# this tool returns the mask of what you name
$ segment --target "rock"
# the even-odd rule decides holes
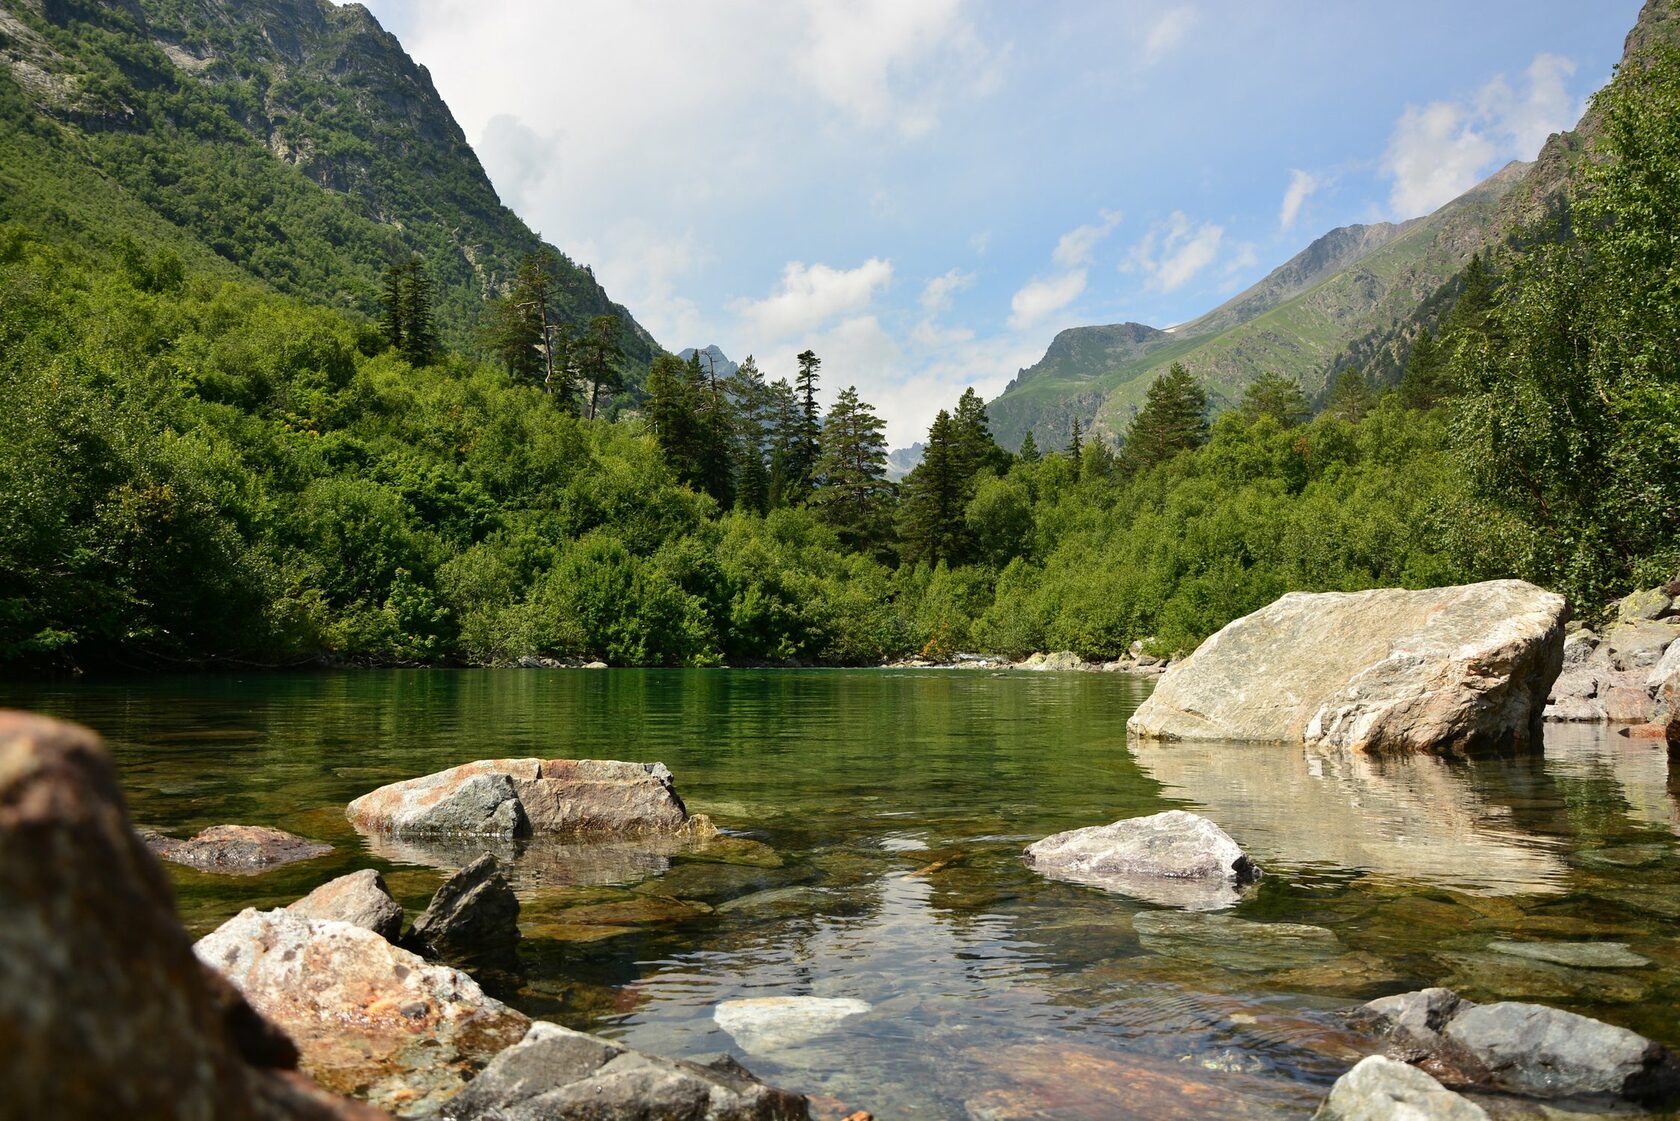
[[[992,1086],[965,1099],[963,1106],[968,1121],[1064,1121],[1124,1118],[1128,1121],[1274,1121],[1278,1117],[1305,1116],[1310,1104],[1303,1087],[1283,1086],[1277,1080],[1243,1072],[1217,1072],[1135,1051],[1107,1051],[1062,1041],[972,1048],[961,1056],[986,1073],[984,1085]]]
[[[327,882],[288,906],[286,910],[301,917],[347,922],[371,931],[394,943],[401,935],[404,918],[403,908],[391,895],[381,875],[374,869],[364,869]]]
[[[1026,864],[1048,876],[1103,888],[1167,906],[1207,909],[1229,906],[1238,901],[1240,888],[1260,878],[1261,870],[1225,832],[1209,820],[1184,811],[1174,810],[1139,818],[1123,819],[1106,826],[1078,829],[1049,836],[1025,849]]]
[[[1653,699],[1648,690],[1639,687],[1619,686],[1607,690],[1601,702],[1607,722],[1615,724],[1646,724],[1654,713]]]
[[[1594,969],[1639,968],[1651,965],[1651,961],[1631,951],[1625,942],[1531,942],[1493,941],[1488,944],[1487,949],[1497,953],[1567,966]]]
[[[608,664],[603,661],[595,660],[583,664],[580,668],[595,670],[603,670],[609,668]]]
[[[1352,593],[1291,593],[1258,612],[1231,623],[1166,672],[1156,689],[1127,722],[1128,735],[1144,739],[1300,742],[1369,752],[1414,751],[1458,752],[1495,748],[1540,749],[1543,702],[1561,667],[1566,600],[1522,581],[1505,580],[1420,591],[1389,589]]]
[[[1618,624],[1606,633],[1604,645],[1612,668],[1623,671],[1648,671],[1659,664],[1664,654],[1680,635],[1680,624],[1669,622],[1639,622]]]
[[[1658,691],[1667,683],[1680,679],[1680,641],[1670,645],[1658,662],[1647,675],[1644,683],[1649,690]]]
[[[483,760],[378,788],[348,804],[347,817],[363,832],[394,835],[469,834],[502,837],[541,835],[617,838],[685,833],[701,839],[717,832],[708,819],[689,815],[664,765],[597,760],[548,760],[527,758]]]
[[[297,1072],[297,1049],[217,975],[201,967],[177,916],[168,877],[131,827],[109,755],[95,736],[84,728],[23,714],[0,712],[0,1087],[0,1115],[78,1121],[111,1118],[215,1118],[230,1121],[378,1121],[375,1111],[326,1093]]]
[[[714,1010],[713,1019],[744,1050],[753,1054],[765,1054],[795,1046],[835,1030],[844,1019],[870,1011],[870,1004],[854,998],[828,998],[809,996],[787,996],[730,1000],[718,1004]]]
[[[1661,588],[1633,592],[1622,600],[1617,608],[1618,619],[1624,622],[1656,621],[1673,613],[1674,599]]]
[[[486,853],[446,881],[436,892],[425,911],[415,921],[406,943],[409,948],[427,958],[474,966],[512,967],[517,961],[520,904],[494,856]]]
[[[1310,967],[1336,957],[1343,949],[1333,932],[1321,927],[1290,923],[1259,923],[1222,915],[1150,910],[1133,916],[1133,924],[1142,947],[1154,953],[1241,972],[1266,973]]]
[[[1487,1114],[1481,1107],[1445,1087],[1421,1070],[1383,1056],[1371,1055],[1362,1060],[1336,1082],[1326,1100],[1314,1115],[1314,1121],[1487,1121]]]
[[[1051,653],[1036,653],[1030,656],[1016,668],[1023,670],[1052,672],[1084,670],[1088,667],[1084,660],[1070,650]]]
[[[1571,667],[1584,664],[1590,660],[1600,644],[1600,637],[1593,631],[1583,628],[1570,633],[1565,637],[1563,662],[1566,673]]]
[[[660,1058],[540,1020],[532,1024],[525,1038],[496,1057],[465,1090],[445,1104],[438,1116],[445,1121],[556,1121],[562,1117],[594,1121],[636,1121],[659,1118],[717,1121],[807,1121],[808,1105],[806,1097],[767,1086],[727,1055],[709,1065]]]
[[[493,853],[516,890],[635,883],[667,870],[670,854],[690,851],[695,843],[687,836],[640,837],[632,840],[584,842],[558,837],[512,838],[451,834],[416,835],[397,837],[375,833],[365,836],[368,852],[390,862],[426,865],[452,873],[486,852]]]
[[[332,851],[332,846],[312,841],[278,829],[263,826],[217,825],[208,828],[186,840],[175,839],[153,831],[144,831],[141,836],[149,848],[163,859],[209,872],[239,875],[255,875],[279,866],[315,858]]]
[[[424,1115],[457,1093],[494,1055],[523,1038],[530,1020],[485,994],[470,977],[452,968],[430,964],[368,930],[342,922],[307,918],[282,910],[263,912],[247,909],[198,942],[195,950],[202,962],[224,974],[255,1009],[287,1031],[299,1049],[302,1068],[326,1088],[356,1095],[377,1107],[406,1117]]]
[[[1513,1002],[1476,1005],[1445,989],[1429,989],[1369,1002],[1353,1014],[1352,1021],[1385,1039],[1391,1057],[1426,1065],[1447,1084],[1471,1085],[1543,1099],[1604,1096],[1654,1106],[1680,1098],[1680,1065],[1666,1048],[1628,1030],[1546,1006]]]
[[[1442,982],[1489,999],[1522,999],[1586,1001],[1598,1004],[1633,1004],[1647,999],[1651,992],[1643,979],[1614,969],[1580,968],[1522,956],[1490,951],[1448,952],[1435,955],[1447,972]]]

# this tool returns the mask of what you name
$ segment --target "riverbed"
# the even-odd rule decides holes
[[[111,742],[136,822],[183,835],[220,822],[274,825],[336,846],[333,854],[251,879],[171,869],[184,919],[196,936],[247,906],[280,906],[334,875],[374,866],[414,917],[460,854],[367,842],[346,824],[343,804],[378,785],[477,758],[530,755],[665,761],[691,811],[711,814],[732,842],[692,853],[536,847],[513,854],[522,910],[524,984],[504,995],[526,1012],[662,1053],[696,1057],[731,1051],[766,1080],[814,1095],[824,1111],[867,1108],[883,1119],[1306,1117],[1364,1046],[1337,1014],[1365,998],[1443,983],[1474,999],[1531,999],[1595,1016],[1678,1046],[1680,982],[1680,814],[1664,748],[1594,728],[1549,728],[1544,756],[1460,763],[1317,756],[1289,747],[1128,744],[1123,725],[1155,679],[1118,674],[911,670],[437,671],[147,678],[0,685],[0,703],[88,723]],[[1047,833],[1171,808],[1194,809],[1226,828],[1266,870],[1262,882],[1233,910],[1190,915],[1039,877],[1021,864],[1020,849]],[[727,1001],[779,996],[842,998],[855,1013],[823,1025],[725,1031],[715,1011]],[[1608,943],[1627,948],[1556,952],[1557,944]]]

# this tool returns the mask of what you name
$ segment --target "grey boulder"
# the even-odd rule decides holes
[[[1183,810],[1172,811],[1054,834],[1027,847],[1024,860],[1030,867],[1053,878],[1094,886],[1162,905],[1205,911],[1233,905],[1240,897],[1240,888],[1260,878],[1262,872],[1229,835],[1211,821]]]
[[[1428,1074],[1404,1063],[1373,1054],[1363,1059],[1337,1081],[1326,1099],[1314,1115],[1314,1121],[1487,1121],[1487,1114],[1481,1107],[1443,1086]]]
[[[1485,749],[1539,749],[1545,699],[1562,666],[1566,600],[1523,581],[1500,580],[1465,586],[1421,590],[1383,589],[1352,593],[1293,593],[1213,634],[1189,657],[1168,669],[1154,693],[1134,713],[1126,726],[1130,737],[1159,740],[1287,742],[1376,753],[1418,751],[1453,753]]]
[[[185,840],[175,839],[152,830],[142,830],[139,835],[149,848],[162,859],[208,872],[237,875],[255,875],[282,865],[312,859],[332,851],[332,847],[271,827],[228,824],[212,826]]]
[[[586,1118],[590,1121],[642,1121],[654,1118],[691,1119],[709,1121],[808,1121],[806,1097],[767,1086],[727,1056],[709,1065],[657,1057],[540,1020],[532,1025],[523,1039],[494,1058],[472,1082],[442,1106],[437,1116],[444,1121],[559,1121]]]
[[[520,935],[518,925],[520,904],[494,856],[486,853],[451,877],[438,889],[428,907],[415,921],[407,942],[409,947],[426,958],[466,965],[511,966],[515,962]]]
[[[401,935],[404,918],[403,908],[391,895],[380,873],[372,869],[364,869],[329,881],[287,906],[286,910],[301,917],[346,922],[373,932],[394,943]]]

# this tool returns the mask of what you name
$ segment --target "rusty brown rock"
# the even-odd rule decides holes
[[[332,847],[272,827],[239,825],[218,825],[207,828],[186,841],[145,830],[141,835],[147,846],[162,859],[210,872],[239,875],[255,875],[279,866],[315,858],[332,851]]]
[[[298,1047],[301,1068],[327,1089],[354,1095],[402,1117],[428,1113],[459,1091],[494,1055],[522,1039],[531,1021],[485,994],[467,974],[445,966],[431,965],[366,929],[341,922],[306,918],[283,910],[261,912],[249,908],[198,942],[195,948],[203,963],[225,974],[256,1010],[285,1030]]]
[[[375,1121],[378,1113],[325,1092],[294,1070],[298,1053],[289,1040],[195,958],[162,868],[131,828],[109,755],[87,729],[21,713],[0,712],[0,1087],[0,1111],[10,1116],[76,1121],[120,1117],[130,1121],[281,1121]]]
[[[702,837],[714,831],[705,817],[690,817],[664,765],[601,760],[550,760],[523,758],[483,760],[381,787],[351,802],[346,811],[351,822],[363,832],[398,836],[469,835],[508,837],[553,835],[603,839],[686,834]]]
[[[393,942],[401,936],[404,917],[403,908],[391,895],[381,875],[374,869],[364,869],[327,882],[305,896],[288,905],[287,910],[302,917],[342,921],[368,929]]]

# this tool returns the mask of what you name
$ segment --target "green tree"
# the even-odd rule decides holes
[[[666,461],[680,481],[698,488],[703,487],[706,471],[704,462],[706,445],[702,416],[703,393],[698,362],[686,361],[663,353],[653,360],[646,383],[648,398],[646,412]]]
[[[767,410],[770,447],[768,467],[768,506],[773,509],[794,505],[804,497],[799,469],[805,431],[804,418],[797,396],[786,379],[776,379],[768,388]]]
[[[899,524],[902,557],[906,563],[960,562],[968,553],[970,538],[965,516],[969,499],[954,421],[948,411],[940,410],[929,430],[921,463],[907,476],[902,485]]]
[[[623,388],[623,374],[621,365],[625,356],[620,342],[621,322],[618,316],[609,313],[592,317],[586,331],[576,344],[578,370],[581,377],[589,383],[588,416],[592,421],[596,416],[599,398],[603,388],[610,394],[616,393]]]
[[[530,254],[523,258],[508,294],[489,303],[483,335],[485,343],[514,381],[528,386],[543,387],[549,384],[552,359],[547,328],[549,307],[552,300],[551,283],[539,254]]]
[[[1207,400],[1205,391],[1182,364],[1174,362],[1166,373],[1158,376],[1147,390],[1144,405],[1132,420],[1122,452],[1123,462],[1129,471],[1137,473],[1169,460],[1181,452],[1201,446],[1208,439]]]
[[[857,551],[869,551],[880,545],[889,534],[892,486],[886,479],[887,450],[883,424],[869,404],[860,400],[855,386],[843,389],[823,423],[820,454],[816,470],[817,485],[809,503],[836,532],[844,544]]]
[[[1409,408],[1423,409],[1432,407],[1449,395],[1451,386],[1449,357],[1438,343],[1434,334],[1426,328],[1420,332],[1408,353],[1399,387],[1400,399]]]
[[[1326,399],[1325,414],[1339,419],[1356,422],[1362,420],[1375,406],[1377,397],[1369,382],[1357,367],[1350,366],[1339,372]]]
[[[983,401],[971,386],[961,396],[952,417],[955,441],[955,448],[960,470],[971,483],[980,474],[995,474],[1007,467],[1009,456],[996,442],[990,430],[988,417]]]
[[[748,354],[728,380],[726,390],[734,417],[734,442],[732,454],[736,484],[736,506],[744,510],[763,513],[769,509],[769,475],[766,459],[768,454],[769,390],[753,356]]]
[[[1021,462],[1030,464],[1038,462],[1041,456],[1033,435],[1029,430],[1024,436],[1016,458]]]
[[[439,343],[433,313],[434,287],[431,277],[418,255],[412,257],[405,268],[399,307],[401,322],[401,342],[399,348],[411,365],[416,367],[430,365],[437,358]]]
[[[1271,417],[1285,427],[1291,427],[1311,418],[1311,406],[1297,381],[1279,374],[1262,373],[1245,388],[1239,412],[1245,423],[1253,423],[1263,417]]]

